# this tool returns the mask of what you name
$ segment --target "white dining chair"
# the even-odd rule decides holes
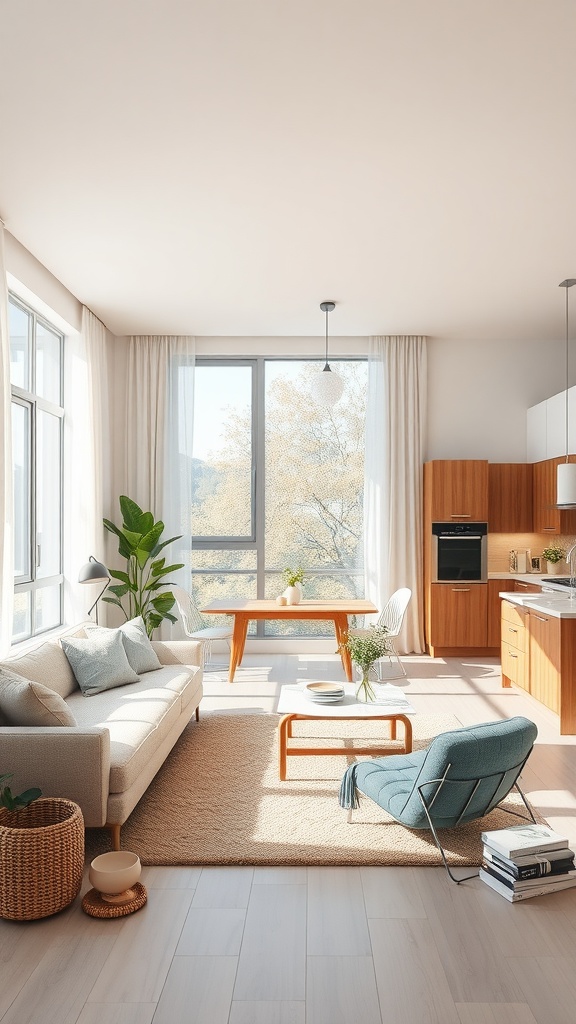
[[[213,642],[217,640],[226,640],[228,644],[233,634],[233,624],[222,626],[205,626],[205,622],[192,595],[180,586],[172,586],[172,590],[181,618],[184,631],[189,638],[200,641],[203,646],[203,666],[205,670],[211,667],[215,669],[220,666],[210,666]]]
[[[400,670],[398,674],[385,676],[388,678],[396,678],[407,675],[405,669],[396,650],[395,641],[401,630],[406,610],[413,592],[408,588],[400,588],[392,594],[377,621],[376,625],[386,627],[386,637],[389,647],[388,659],[392,666],[394,657]],[[366,628],[354,628],[349,631],[350,635],[361,636],[370,634],[370,627]],[[381,659],[377,664],[378,677],[381,681]]]

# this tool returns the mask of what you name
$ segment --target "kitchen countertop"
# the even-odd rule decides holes
[[[550,616],[562,618],[576,618],[576,592],[560,584],[549,582],[549,576],[534,573],[528,574],[520,574],[500,572],[487,574],[489,579],[510,579],[537,585],[546,589],[541,593],[501,592],[499,596],[511,603],[535,610],[545,611]]]

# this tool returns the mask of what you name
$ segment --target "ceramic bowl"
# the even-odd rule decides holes
[[[89,879],[93,887],[102,894],[113,896],[123,893],[138,882],[141,872],[141,864],[139,858],[136,854],[126,851],[114,851],[97,856],[91,863],[89,871]]]

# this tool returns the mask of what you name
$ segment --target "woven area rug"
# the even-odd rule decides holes
[[[347,813],[338,806],[338,791],[342,776],[353,755],[288,757],[288,781],[279,782],[277,760],[277,714],[209,713],[187,727],[175,748],[122,829],[122,848],[136,852],[144,865],[436,865],[442,862],[429,832],[405,829],[368,798],[362,798],[360,810],[354,811],[352,823],[347,824]],[[481,861],[480,831],[516,825],[520,820],[499,809],[485,818],[453,830],[443,830],[442,837],[451,865],[479,865]],[[328,745],[335,746],[334,736],[357,738],[361,747],[369,736],[381,739],[385,722],[294,722],[294,735],[298,745],[319,746],[319,737],[326,737]],[[437,733],[460,727],[460,722],[452,715],[416,715],[412,717],[414,749],[426,746]],[[87,857],[111,849],[107,830],[87,830]],[[509,801],[509,807],[522,810],[520,799]]]

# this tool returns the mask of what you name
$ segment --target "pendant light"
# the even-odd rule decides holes
[[[576,463],[568,462],[569,452],[569,372],[569,306],[568,289],[576,284],[576,279],[566,279],[558,286],[565,288],[565,418],[565,463],[558,464],[557,471],[557,508],[576,508]]]
[[[328,360],[328,314],[334,310],[336,304],[332,301],[325,301],[320,304],[320,308],[325,314],[325,364],[322,371],[315,373],[312,380],[312,395],[318,406],[331,407],[335,405],[343,393],[344,385],[341,376],[331,370]]]

